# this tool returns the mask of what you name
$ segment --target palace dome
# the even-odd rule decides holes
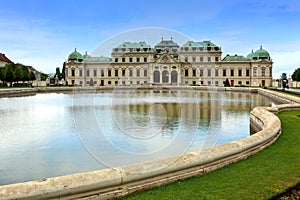
[[[70,54],[69,54],[68,58],[69,62],[71,60],[75,61],[73,60],[77,61],[80,61],[80,63],[83,59],[82,55],[78,52],[77,51],[75,47],[75,51]]]
[[[255,52],[253,56],[253,59],[270,59],[270,55],[269,55],[268,51],[267,51],[261,48],[263,47],[261,45],[260,49]]]
[[[91,58],[91,56],[87,54],[87,52],[81,57],[85,60],[89,58]]]
[[[253,59],[254,55],[253,49],[252,52],[247,55],[248,60],[249,59]]]

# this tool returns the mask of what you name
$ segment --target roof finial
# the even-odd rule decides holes
[[[262,49],[262,45],[260,45],[260,49]]]
[[[162,40],[163,42],[163,37],[161,38]]]
[[[171,39],[172,40],[173,40],[172,36]]]
[[[77,52],[76,48],[75,47],[75,52]]]

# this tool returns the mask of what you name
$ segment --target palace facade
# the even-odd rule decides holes
[[[227,55],[223,58],[221,47],[209,41],[196,42],[194,41],[188,41],[181,46],[171,39],[169,40],[162,39],[158,44],[152,47],[145,42],[125,42],[112,49],[111,57],[92,57],[86,53],[83,55],[76,50],[69,55],[65,67],[66,80],[69,85],[94,86],[140,85],[192,85],[215,86],[224,86],[226,82],[233,86],[239,85],[252,86],[272,86],[272,61],[268,52],[261,47],[257,51],[253,51],[245,57],[242,55]]]

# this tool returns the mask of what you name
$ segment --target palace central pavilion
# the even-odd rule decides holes
[[[221,48],[210,41],[204,41],[200,42],[188,41],[181,46],[174,42],[172,38],[169,40],[162,39],[158,44],[152,47],[145,42],[125,42],[112,49],[111,57],[92,57],[86,53],[83,55],[76,50],[69,55],[65,65],[66,71],[66,80],[69,85],[94,86],[140,85],[192,85],[215,86],[223,86],[226,82],[233,86],[237,85],[254,86],[271,86],[272,82],[272,61],[268,52],[261,47],[257,51],[253,51],[245,57],[241,55],[226,55],[223,59]]]

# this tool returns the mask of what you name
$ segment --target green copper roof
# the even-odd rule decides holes
[[[254,55],[253,49],[252,52],[247,55],[247,59],[252,59]]]
[[[270,55],[269,54],[266,50],[262,49],[262,45],[260,48],[260,49],[255,52],[253,56],[253,59],[270,59]]]
[[[102,56],[98,57],[90,57],[84,60],[87,60],[85,61],[96,62],[111,62],[111,58]]]
[[[87,54],[87,52],[81,57],[85,60],[91,57],[91,56]]]
[[[222,60],[225,61],[249,61],[249,59],[244,57],[245,56],[240,55],[236,55],[232,56],[228,55]]]
[[[151,48],[151,46],[147,44],[147,43],[143,41],[144,42],[124,42],[118,46],[116,47],[119,48],[131,48],[135,49],[142,48]]]
[[[172,48],[176,48],[175,49],[179,48],[179,45],[175,42],[174,42],[172,37],[170,40],[164,40],[162,37],[162,39],[156,46],[155,44],[155,49],[159,49],[167,47],[170,48],[174,49]]]
[[[183,46],[184,47],[197,47],[195,48],[200,47],[217,47],[217,45],[216,45],[210,41],[197,42],[191,41],[186,42]]]
[[[77,51],[75,47],[75,51],[70,54],[69,53],[68,60],[73,60],[82,61],[83,60],[82,55],[78,52]]]

